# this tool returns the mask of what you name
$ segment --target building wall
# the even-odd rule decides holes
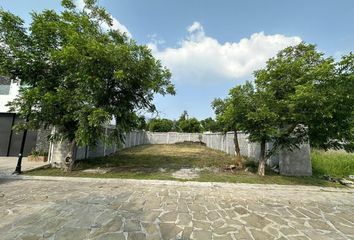
[[[0,94],[0,113],[3,112],[8,112],[10,108],[5,105],[10,101],[14,100],[16,96],[17,96],[19,92],[20,84],[17,82],[11,81],[10,85],[3,85],[0,87],[5,88],[9,88],[8,92],[6,91],[2,92],[5,94]]]

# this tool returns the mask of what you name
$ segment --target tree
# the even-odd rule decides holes
[[[201,132],[202,129],[201,126],[200,122],[195,118],[190,118],[183,120],[179,120],[177,123],[177,130],[178,128],[181,132],[192,133],[196,133]]]
[[[278,133],[279,128],[278,127],[279,116],[274,110],[272,106],[273,98],[272,94],[268,92],[257,91],[250,94],[250,96],[248,108],[243,125],[245,132],[249,134],[248,138],[252,142],[256,142],[260,143],[260,155],[258,165],[258,175],[263,176],[265,175],[265,169],[267,157],[271,155],[267,155],[266,148],[266,143],[273,140]]]
[[[203,131],[217,132],[221,131],[220,126],[217,121],[216,121],[210,117],[200,121],[201,126]]]
[[[279,52],[277,57],[269,60],[266,67],[255,74],[257,87],[259,90],[271,93],[274,99],[272,105],[273,110],[280,116],[278,123],[280,129],[279,133],[274,139],[274,151],[277,148],[284,148],[292,149],[300,144],[309,140],[311,145],[324,148],[341,148],[350,149],[353,145],[353,125],[354,97],[352,93],[354,88],[353,53],[343,57],[341,61],[336,63],[332,57],[324,57],[324,54],[318,51],[314,45],[302,43],[296,46],[287,48]]]
[[[255,72],[256,92],[257,96],[255,102],[258,107],[248,114],[248,121],[253,124],[248,126],[248,131],[252,132],[254,124],[258,124],[264,129],[258,134],[253,134],[253,139],[257,141],[271,141],[273,145],[264,158],[269,157],[281,149],[294,150],[304,143],[310,141],[311,146],[319,146],[325,148],[343,148],[350,149],[353,144],[353,98],[353,53],[343,57],[337,64],[332,57],[325,58],[323,53],[317,51],[314,45],[302,43],[296,46],[289,47],[279,52],[276,57],[269,60],[265,68]],[[262,169],[260,164],[259,172],[262,176]],[[266,120],[267,124],[261,125]]]
[[[146,120],[144,116],[140,116],[136,115],[135,114],[133,122],[132,129],[139,130],[148,130],[148,126]]]
[[[179,119],[179,121],[186,120],[189,118],[188,112],[185,110],[184,110],[181,115]]]
[[[177,131],[181,132],[194,133],[201,132],[202,130],[202,128],[200,122],[195,118],[190,118],[186,110],[184,110],[181,115],[179,119],[176,121],[175,126]]]
[[[148,123],[148,127],[149,131],[156,132],[168,132],[172,131],[174,126],[174,122],[172,120],[166,119],[151,119]]]
[[[109,14],[102,8],[97,5],[95,0],[86,0],[84,10],[78,11],[71,0],[62,0],[63,10],[60,14],[52,10],[46,10],[40,13],[32,13],[32,21],[29,28],[25,28],[23,20],[8,12],[0,9],[0,73],[15,79],[21,79],[24,86],[21,90],[21,95],[11,103],[12,110],[18,112],[20,116],[29,118],[27,123],[19,127],[26,128],[38,128],[42,126],[53,126],[56,130],[55,136],[70,142],[70,147],[63,166],[70,170],[75,160],[73,152],[76,145],[96,144],[100,140],[105,140],[104,125],[113,120],[116,126],[109,137],[117,141],[124,141],[124,132],[129,131],[133,124],[136,109],[156,110],[153,102],[154,94],[174,94],[174,88],[170,81],[171,74],[152,55],[148,47],[139,45],[133,40],[116,30],[111,29],[107,30],[102,25],[112,26],[112,20]]]
[[[222,127],[223,132],[234,131],[234,142],[236,161],[236,166],[242,167],[242,158],[239,145],[238,138],[238,131],[245,131],[246,129],[245,120],[246,122],[246,115],[248,112],[251,99],[250,98],[254,91],[253,86],[250,82],[246,82],[244,85],[235,87],[230,90],[228,97],[223,100],[221,99],[215,99],[212,104],[215,112],[217,121],[219,122]]]

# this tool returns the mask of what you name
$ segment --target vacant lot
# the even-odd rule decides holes
[[[260,177],[254,173],[256,167],[254,163],[250,162],[246,162],[246,167],[250,170],[227,171],[225,173],[224,168],[234,163],[234,158],[219,151],[213,150],[204,146],[198,145],[177,144],[175,145],[145,145],[123,150],[119,154],[111,156],[78,161],[74,170],[70,173],[66,173],[59,169],[42,169],[26,173],[29,175],[66,176],[87,177],[116,178],[151,179],[170,180],[178,180],[182,181],[187,180],[176,176],[180,169],[191,170],[194,178],[188,180],[199,181],[246,183],[283,184],[296,184],[326,186],[339,186],[339,185],[322,180],[320,175],[318,174],[313,177],[290,177],[282,176],[267,170],[267,176]]]

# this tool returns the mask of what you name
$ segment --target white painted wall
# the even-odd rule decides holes
[[[5,105],[10,101],[14,100],[15,97],[19,94],[20,84],[16,82],[11,81],[9,93],[8,95],[0,95],[0,112],[8,112],[10,108]]]

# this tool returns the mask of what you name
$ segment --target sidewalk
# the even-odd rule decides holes
[[[18,157],[0,157],[0,176],[3,175],[11,175],[14,171],[16,167],[17,163]],[[22,160],[22,171],[26,171],[40,167],[48,164],[48,162],[38,162],[28,161],[26,156]]]

